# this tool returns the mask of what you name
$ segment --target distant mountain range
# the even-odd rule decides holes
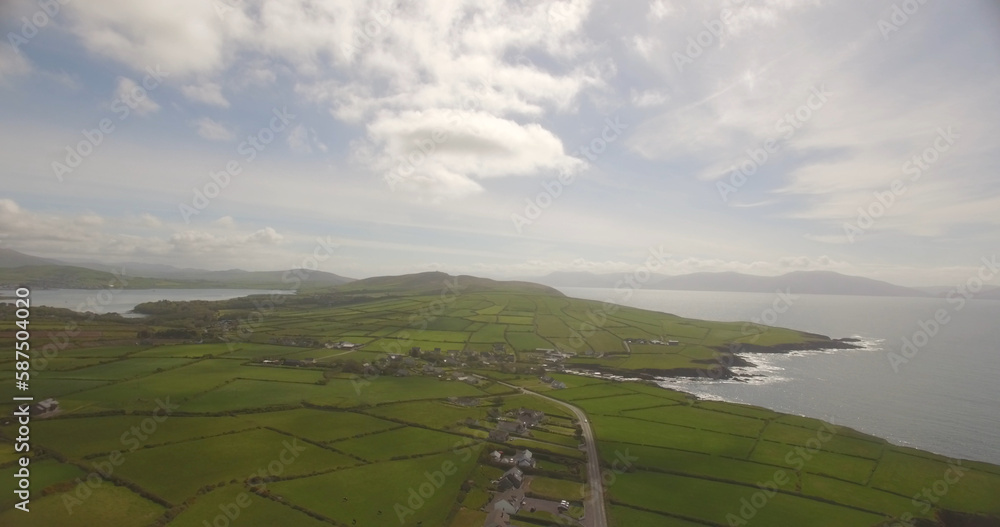
[[[672,276],[666,275],[653,275],[642,285],[643,289],[697,291],[743,292],[771,293],[777,290],[789,290],[794,293],[809,294],[924,297],[937,296],[936,288],[921,289],[899,286],[886,282],[828,271],[797,271],[778,276],[757,276],[732,272],[710,273],[706,272]],[[619,273],[597,274],[582,272],[555,272],[532,281],[556,287],[583,287],[612,288],[622,284],[623,275]],[[944,288],[945,293],[952,288]],[[988,298],[985,294],[978,298]],[[999,293],[999,289],[990,293]]]
[[[929,287],[917,287],[915,289],[925,292],[932,296],[944,297],[948,296],[951,292],[956,290],[956,286],[933,286]],[[975,297],[981,299],[1000,299],[1000,286],[985,285],[980,293],[976,294]]]
[[[221,271],[212,271],[188,268],[183,269],[170,266],[135,263],[114,266],[92,262],[66,262],[32,256],[3,247],[0,251],[0,288],[11,288],[23,285],[46,288],[69,288],[92,289],[107,287],[121,287],[121,282],[109,269],[123,270],[128,289],[174,288],[269,289],[288,289],[298,285],[305,288],[319,288],[346,284],[355,280],[331,273],[316,271],[307,272],[306,279],[295,280],[298,276],[286,275],[287,271],[246,271],[237,269]]]
[[[1000,287],[992,287],[994,288],[984,290],[983,292],[976,295],[975,298],[981,299],[996,300],[1000,300]]]

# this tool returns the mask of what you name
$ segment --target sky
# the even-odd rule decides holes
[[[211,269],[273,270],[300,267],[317,249],[334,247],[319,269],[355,278],[433,270],[501,278],[541,276],[553,271],[631,272],[656,253],[663,274],[727,270],[770,276],[796,270],[829,270],[910,285],[948,285],[969,279],[1000,247],[1000,140],[1000,4],[992,0],[774,0],[640,1],[542,0],[396,2],[203,0],[7,0],[0,6],[0,145],[0,246],[47,257],[108,262],[142,262]]]

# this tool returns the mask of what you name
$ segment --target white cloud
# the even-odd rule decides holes
[[[266,86],[274,83],[277,79],[277,75],[274,70],[281,67],[279,64],[271,63],[264,59],[257,59],[253,60],[249,60],[237,79],[242,85],[262,86]]]
[[[125,104],[138,115],[147,115],[159,111],[160,107],[151,97],[150,93],[144,88],[131,79],[126,77],[119,77],[117,85],[114,94],[114,99],[111,104],[114,109],[119,102]]]
[[[673,3],[665,0],[655,0],[650,3],[649,10],[647,17],[649,19],[658,21],[667,18],[676,12],[678,9]]]
[[[290,131],[287,138],[287,142],[291,150],[296,153],[301,154],[312,153],[314,148],[325,153],[328,149],[327,146],[322,142],[318,138],[315,130],[300,124]]]
[[[28,209],[9,199],[0,199],[0,233],[8,234],[3,241],[5,246],[31,254],[55,258],[88,258],[110,263],[139,259],[176,264],[182,257],[188,266],[229,267],[241,266],[256,269],[270,265],[280,268],[280,262],[290,262],[290,256],[276,259],[276,252],[287,238],[269,226],[250,232],[236,232],[234,222],[222,219],[199,230],[184,230],[178,221],[169,221],[146,213],[128,218],[115,218],[94,213],[65,214]],[[250,252],[259,260],[248,266],[246,256]]]
[[[536,123],[524,125],[483,112],[440,110],[426,110],[382,115],[368,126],[368,138],[380,155],[370,162],[372,168],[382,172],[393,187],[398,184],[407,189],[447,196],[460,196],[482,189],[475,180],[508,176],[531,176],[547,171],[575,172],[583,168],[583,162],[566,154],[559,138]]]
[[[18,215],[21,211],[21,209],[17,203],[13,200],[4,198],[5,199],[0,199],[0,217],[5,217],[3,218],[9,219],[14,216]]]
[[[657,71],[672,87],[673,104],[636,126],[626,143],[634,152],[653,161],[691,164],[687,172],[712,187],[718,179],[732,184],[733,167],[745,167],[736,181],[740,193],[727,204],[769,203],[767,215],[809,222],[807,240],[837,243],[844,237],[842,225],[857,218],[857,208],[871,205],[874,192],[887,190],[894,179],[903,179],[909,188],[878,221],[872,233],[893,233],[908,236],[941,236],[957,228],[997,223],[981,212],[1000,198],[988,175],[995,164],[995,121],[981,118],[1000,109],[993,94],[998,88],[997,81],[956,83],[940,70],[966,72],[964,68],[927,60],[929,51],[886,45],[874,24],[862,24],[854,6],[825,3],[770,0],[735,8],[721,39],[714,39],[680,72],[663,53],[648,60],[665,68]],[[634,37],[685,54],[685,38],[696,35],[723,4],[707,2],[701,10],[674,14],[653,28]],[[944,154],[920,182],[910,182],[902,164],[932,145],[939,127],[953,126],[961,136],[954,148]],[[869,61],[870,52],[892,57],[893,69]],[[809,33],[834,26],[845,30],[818,40]],[[768,140],[776,141],[777,151],[759,155]],[[926,94],[919,100],[901,95],[915,90]],[[917,23],[906,28],[915,35],[924,29]],[[751,41],[766,32],[768,39]],[[687,30],[665,31],[663,26]]]
[[[850,239],[843,234],[819,235],[808,233],[810,234],[804,234],[803,237],[810,240],[826,244],[841,245],[850,243]]]
[[[149,213],[144,213],[140,215],[140,221],[143,226],[150,228],[157,229],[163,227],[164,224],[163,221]]]
[[[19,53],[9,46],[0,46],[0,83],[7,83],[14,78],[24,76],[28,74],[32,71],[32,66],[25,56],[21,53]]]
[[[196,85],[186,85],[181,87],[181,91],[188,99],[205,104],[215,106],[227,108],[231,105],[222,93],[222,87],[216,83],[204,83]]]
[[[248,20],[241,9],[235,9],[219,17],[211,1],[193,0],[178,0],[167,3],[139,3],[126,0],[91,0],[83,3],[72,2],[64,6],[72,29],[90,52],[117,60],[139,71],[159,66],[172,75],[182,76],[193,73],[209,73],[223,67],[228,58],[227,40],[235,40],[245,34]]]
[[[640,92],[634,89],[630,89],[630,96],[631,102],[635,107],[643,108],[663,105],[670,100],[670,96],[660,91],[654,90],[647,90]]]
[[[24,208],[11,199],[0,199],[0,230],[9,235],[5,241],[15,245],[30,244],[37,246],[53,246],[86,245],[96,243],[100,238],[100,229],[104,224],[103,218],[93,213],[87,213],[76,215],[46,214],[32,211]]]
[[[218,235],[211,232],[200,230],[188,230],[171,235],[167,240],[177,253],[207,254],[221,251],[252,250],[254,246],[276,245],[284,238],[270,226],[247,235],[238,236],[226,235]]]
[[[76,224],[86,228],[93,228],[102,226],[105,222],[104,218],[92,212],[90,212],[77,216],[74,221]]]
[[[207,117],[203,117],[194,123],[197,127],[197,131],[200,136],[206,139],[216,141],[229,141],[235,138],[235,132],[229,128]]]
[[[543,2],[530,6],[505,3],[484,3],[473,6],[442,4],[432,14],[402,6],[392,13],[390,23],[379,25],[370,44],[350,46],[350,57],[330,57],[330,61],[349,61],[353,74],[346,83],[341,80],[305,80],[296,87],[300,94],[329,107],[337,118],[353,123],[368,122],[368,145],[356,145],[355,151],[365,151],[365,166],[381,175],[391,170],[414,149],[413,140],[436,129],[447,131],[451,137],[420,165],[404,185],[432,195],[457,196],[481,190],[476,178],[537,174],[546,169],[568,169],[572,164],[555,134],[535,122],[550,113],[572,110],[582,89],[601,84],[601,75],[593,65],[575,58],[589,45],[579,30],[590,11],[589,1]],[[262,19],[269,30],[291,27],[315,40],[309,20],[291,24],[292,10],[274,6]],[[562,58],[568,66],[558,73],[538,67],[524,55],[527,51]],[[354,12],[355,25],[342,28],[344,17],[331,27],[343,35],[353,35],[371,19]],[[449,112],[463,122],[456,131],[444,116]],[[300,53],[297,60],[312,63],[321,58]],[[278,44],[290,52],[292,43],[283,38]]]
[[[43,71],[42,73],[45,77],[70,90],[77,91],[84,87],[83,85],[77,76],[71,75],[64,71]]]

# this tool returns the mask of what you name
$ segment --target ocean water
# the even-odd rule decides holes
[[[905,445],[953,457],[1000,464],[1000,301],[970,300],[961,305],[943,299],[817,295],[797,295],[787,309],[774,310],[777,294],[639,290],[628,299],[610,289],[582,288],[559,288],[568,296],[606,301],[694,318],[723,321],[774,320],[773,325],[838,337],[860,337],[865,349],[797,352],[789,354],[755,354],[745,356],[758,366],[738,371],[747,376],[743,381],[716,381],[705,379],[671,379],[661,385],[685,391],[706,398],[751,404],[789,413],[824,419]],[[937,314],[945,323],[933,321]]]
[[[31,291],[31,305],[57,307],[100,314],[111,313],[118,313],[124,316],[142,316],[131,312],[135,306],[141,303],[163,300],[181,301],[196,300],[224,300],[251,295],[268,294],[293,294],[294,291],[274,291],[254,289],[157,289],[93,290],[71,289],[39,289]],[[13,302],[14,290],[0,290],[0,302]]]

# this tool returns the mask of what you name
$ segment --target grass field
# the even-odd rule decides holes
[[[127,450],[136,445],[143,446],[176,442],[198,437],[214,436],[238,430],[253,428],[254,424],[231,417],[169,417],[158,423],[154,419],[151,424],[147,415],[94,417],[86,419],[57,419],[41,421],[35,424],[35,431],[47,447],[67,456],[80,458],[99,453],[106,453],[116,450]],[[143,433],[142,427],[146,426],[148,432],[155,423],[155,433]],[[142,440],[145,435],[148,439]]]
[[[366,412],[372,415],[396,419],[410,423],[418,423],[432,428],[443,429],[449,429],[458,426],[466,419],[484,419],[486,415],[486,409],[481,407],[470,408],[457,406],[441,401],[420,401],[422,402],[399,403],[379,406]]]
[[[759,408],[706,401],[633,410],[607,405],[609,401],[634,397],[626,395],[574,399],[572,390],[562,391],[589,412],[598,436],[601,459],[614,476],[607,487],[611,496],[613,523],[631,521],[647,524],[778,525],[880,525],[885,518],[931,518],[938,505],[953,511],[999,515],[1000,477],[994,466],[965,461],[957,463],[931,454],[892,445],[856,431],[797,416],[787,416]],[[646,393],[659,389],[630,383],[624,386]],[[759,494],[761,487],[775,490],[774,495]],[[599,393],[595,386],[578,394]]]
[[[755,492],[763,492],[754,487],[730,484],[703,479],[647,472],[621,474],[610,490],[612,501],[635,507],[668,513],[721,525],[729,525],[728,516],[750,518],[750,525],[804,525],[820,527],[834,527],[876,525],[883,521],[886,517],[873,513],[860,511],[787,494],[778,494],[763,503],[761,507],[746,506],[747,514],[741,514],[744,500],[749,501]]]
[[[235,434],[204,439],[139,450],[126,455],[125,462],[118,468],[122,476],[139,484],[172,503],[179,503],[207,484],[225,483],[234,480],[243,480],[262,469],[269,470],[272,463],[278,459],[281,470],[273,470],[281,475],[302,475],[320,471],[353,466],[360,463],[356,460],[335,452],[301,442],[292,444],[292,437],[267,430],[253,430]],[[182,459],[201,459],[197,464],[185,464],[184,471],[171,478],[160,478],[160,469]],[[303,452],[293,452],[282,457],[282,453],[289,449],[289,445],[303,448]]]
[[[239,420],[250,425],[274,428],[316,442],[327,442],[381,432],[402,426],[398,424],[351,412],[328,411],[309,409],[296,409],[280,412],[254,413],[240,416]]]
[[[78,478],[86,477],[86,472],[74,465],[59,462],[52,459],[46,459],[29,465],[32,476],[31,483],[34,488],[43,491],[51,486],[66,482],[71,482]],[[17,488],[15,484],[15,474],[20,467],[15,465],[8,465],[0,470],[3,483],[0,488],[4,492],[0,496],[0,510],[12,508],[19,500],[13,491]]]
[[[674,517],[656,513],[643,511],[624,506],[612,506],[610,509],[610,515],[612,519],[610,525],[613,527],[700,527],[704,525],[703,523],[695,523]]]
[[[229,485],[200,496],[196,502],[171,521],[169,525],[173,527],[204,527],[204,522],[222,524],[224,521],[215,519],[228,511],[235,516],[235,511],[239,512],[231,524],[243,527],[270,527],[278,525],[285,525],[301,527],[321,527],[330,525],[279,502],[263,497],[240,485]]]
[[[580,482],[560,479],[556,479],[538,476],[532,478],[529,487],[531,494],[554,500],[567,500],[572,501],[584,499],[585,494],[585,485]]]
[[[31,512],[27,513],[14,509],[0,510],[0,525],[24,527],[92,527],[96,525],[111,525],[123,527],[144,527],[150,525],[165,512],[165,508],[142,497],[123,487],[105,483],[92,491],[88,497],[68,510],[60,494],[55,494],[43,497],[32,502]]]
[[[406,460],[385,462],[312,477],[279,482],[270,485],[268,490],[291,503],[305,507],[346,525],[386,525],[444,525],[447,517],[457,505],[456,495],[462,483],[471,470],[479,453],[477,449],[459,454],[449,453]]]
[[[329,445],[340,451],[348,453],[371,462],[405,458],[423,454],[438,453],[448,451],[462,444],[465,438],[440,432],[412,427],[398,429],[332,443]]]

